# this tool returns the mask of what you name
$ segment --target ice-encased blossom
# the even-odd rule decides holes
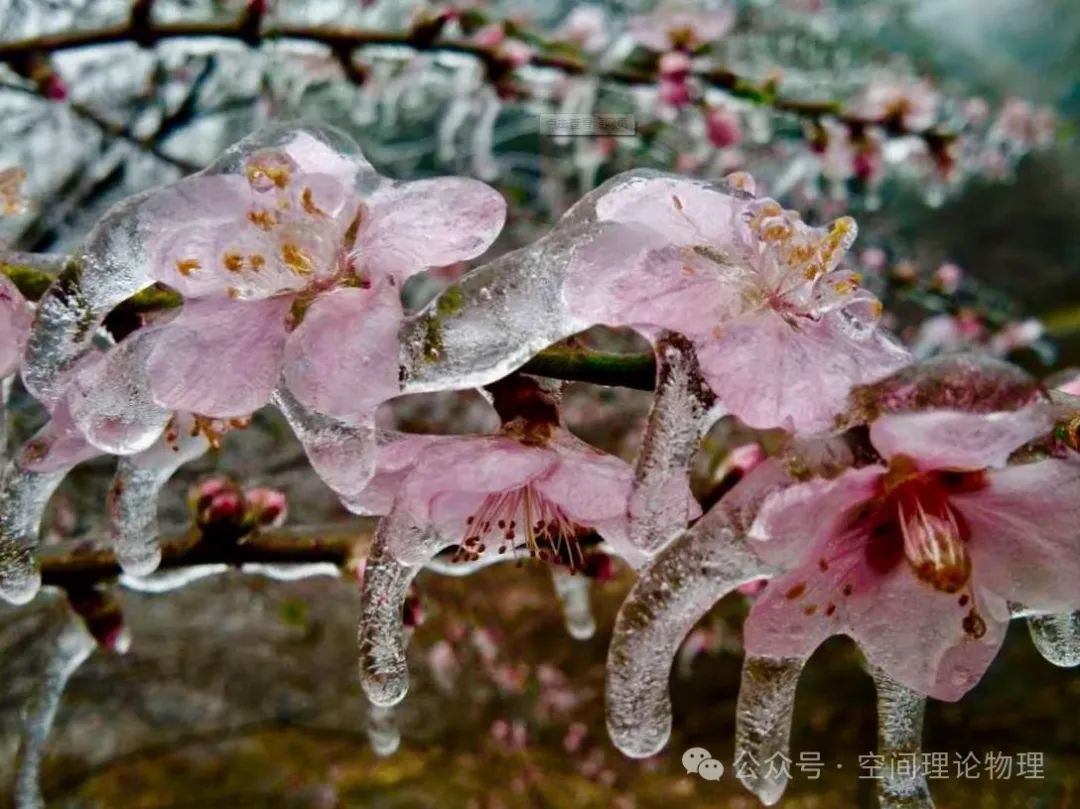
[[[48,292],[28,352],[27,386],[46,403],[67,394],[72,414],[93,444],[123,455],[150,446],[175,410],[224,419],[246,416],[268,402],[281,380],[305,409],[352,424],[367,424],[379,402],[398,393],[398,327],[403,317],[399,288],[409,276],[426,268],[475,257],[489,246],[501,228],[506,206],[497,191],[465,178],[439,178],[397,184],[379,176],[347,137],[328,131],[277,126],[258,132],[230,149],[208,170],[118,205],[103,218],[75,258],[74,269]],[[183,294],[181,311],[144,327],[111,350],[106,361],[84,372],[77,367],[93,328],[117,303],[157,281]]]
[[[839,219],[826,228],[811,228],[771,199],[755,199],[737,189],[656,174],[620,184],[595,201],[596,219],[610,226],[577,251],[567,268],[564,295],[568,307],[582,322],[679,332],[694,344],[703,375],[727,410],[755,428],[786,427],[801,431],[829,429],[853,385],[871,383],[909,362],[909,354],[876,327],[881,304],[859,285],[859,276],[838,266],[856,234],[851,218]],[[747,190],[753,184],[743,175],[735,181]]]
[[[1080,572],[1080,456],[1007,465],[1011,452],[1053,430],[1056,413],[1039,403],[1014,411],[990,413],[932,410],[882,415],[871,427],[870,438],[884,463],[848,470],[835,479],[798,484],[766,500],[749,534],[763,558],[786,569],[756,600],[744,628],[747,654],[779,658],[806,657],[830,634],[848,634],[857,641],[870,662],[910,689],[941,699],[957,700],[979,680],[1000,646],[1009,617],[1008,602],[1021,603],[1041,612],[1060,613],[1080,607],[1080,593],[1074,585]]]
[[[902,126],[905,130],[918,132],[929,128],[936,122],[941,96],[928,81],[921,79],[903,79],[895,77],[882,77],[870,82],[852,102],[850,108],[856,115],[888,125],[894,124]]]
[[[693,50],[700,46],[720,39],[730,31],[735,21],[734,8],[726,5],[719,9],[707,10],[697,10],[679,2],[669,2],[651,13],[632,17],[628,24],[628,30],[633,40],[638,44],[658,52],[664,52],[672,49]]]
[[[33,317],[31,308],[17,288],[6,275],[0,274],[0,379],[8,377],[18,369]]]

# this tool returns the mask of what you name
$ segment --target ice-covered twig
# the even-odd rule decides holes
[[[20,469],[14,461],[7,465],[0,481],[0,596],[13,604],[24,604],[31,600],[41,587],[41,577],[37,569],[35,557],[41,520],[48,501],[67,473],[68,468],[45,472],[37,472]]]
[[[735,773],[745,787],[767,806],[776,805],[785,790],[789,779],[786,762],[790,762],[789,747],[796,688],[805,661],[797,658],[777,659],[748,656],[744,661],[737,705],[735,751]]]
[[[877,691],[878,739],[879,755],[884,758],[883,775],[878,781],[878,792],[881,809],[934,809],[921,759],[922,732],[926,698],[895,681],[879,668],[871,667],[870,671]]]
[[[40,784],[40,771],[47,741],[67,681],[92,652],[96,644],[80,619],[69,608],[65,599],[61,598],[50,607],[49,624],[46,634],[41,639],[42,667],[23,712],[23,724],[16,763],[15,786],[15,802],[17,809],[43,809],[45,803]]]

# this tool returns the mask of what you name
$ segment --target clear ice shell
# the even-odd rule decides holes
[[[716,399],[700,375],[693,346],[683,338],[668,333],[660,338],[656,346],[657,366],[657,389],[638,457],[628,507],[630,518],[630,543],[651,557],[684,528],[689,517],[687,500],[689,467],[712,416],[710,410]]]
[[[672,722],[668,687],[670,672],[681,642],[694,625],[716,602],[742,584],[773,575],[775,571],[761,559],[744,536],[765,496],[792,481],[780,463],[768,460],[755,469],[691,529],[683,533],[657,555],[632,588],[618,614],[608,655],[606,699],[608,732],[616,746],[625,754],[639,759],[655,754],[665,745],[670,735]]]
[[[14,796],[17,809],[44,809],[46,804],[40,788],[40,770],[49,734],[66,685],[70,677],[94,650],[96,643],[79,618],[68,608],[66,600],[61,597],[50,608],[49,624],[45,636],[41,638],[42,665],[23,713],[23,722],[16,762]]]
[[[877,780],[880,809],[933,809],[934,804],[930,794],[925,772],[918,766],[909,767],[897,766],[898,761],[910,761],[913,754],[918,764],[921,760],[922,732],[926,698],[895,681],[879,668],[870,667],[877,694],[878,736],[878,753],[884,760],[881,777]]]
[[[359,669],[362,688],[372,704],[385,707],[396,705],[406,696],[409,686],[409,677],[406,656],[407,637],[403,621],[403,609],[412,581],[424,565],[401,565],[389,551],[396,543],[394,534],[403,531],[417,534],[416,539],[428,549],[427,560],[433,557],[445,546],[433,531],[421,531],[394,512],[380,522],[365,566],[361,595],[361,609],[358,629]]]
[[[40,523],[48,501],[67,473],[69,468],[46,472],[23,471],[13,462],[6,465],[0,485],[0,597],[14,604],[24,604],[32,600],[40,589],[41,579],[36,563],[35,554],[38,545]]]
[[[590,579],[580,573],[571,573],[567,568],[560,566],[551,566],[551,573],[554,589],[560,603],[566,628],[571,637],[578,640],[587,640],[595,635],[596,625],[592,612],[590,598]]]
[[[394,754],[400,746],[400,734],[395,708],[370,704],[368,708],[367,722],[365,727],[368,739],[373,751],[377,756],[384,757]]]
[[[789,781],[790,739],[796,688],[805,660],[798,658],[777,659],[747,656],[743,665],[736,712],[735,755],[736,774],[741,783],[767,806],[775,805],[780,799]]]
[[[106,507],[109,520],[109,533],[120,565],[125,573],[135,576],[145,576],[157,569],[161,559],[157,513],[160,491],[180,466],[202,455],[209,446],[203,434],[191,435],[192,420],[188,417],[178,418],[176,423],[177,433],[176,440],[171,443],[163,437],[148,450],[128,457],[121,457],[108,495]]]
[[[1067,668],[1080,666],[1080,611],[1060,614],[1033,615],[1026,618],[1030,635],[1037,650],[1049,662],[1056,666]]]

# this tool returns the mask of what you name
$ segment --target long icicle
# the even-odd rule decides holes
[[[209,446],[204,434],[191,435],[191,417],[178,418],[175,423],[176,435],[172,440],[163,436],[149,449],[135,455],[120,458],[107,501],[110,538],[114,546],[118,561],[126,574],[145,577],[157,569],[161,559],[157,514],[159,493],[180,466],[202,455]]]
[[[358,631],[358,643],[360,652],[359,669],[362,688],[372,704],[384,707],[396,706],[406,695],[410,684],[406,656],[407,637],[403,623],[403,609],[412,582],[424,564],[405,565],[398,562],[390,552],[396,531],[406,531],[421,534],[419,538],[432,557],[444,546],[431,531],[421,531],[394,512],[380,522],[365,566],[361,594],[361,609]]]
[[[397,711],[394,707],[382,706],[371,704],[368,708],[368,713],[366,725],[366,732],[374,753],[381,757],[389,756],[396,752],[400,745],[400,732],[397,719]]]
[[[692,345],[679,335],[667,334],[657,341],[657,381],[656,392],[636,464],[629,504],[631,543],[648,555],[653,555],[685,527],[688,515],[685,495],[691,461],[708,426],[708,417],[716,398],[701,377]]]
[[[878,754],[884,758],[883,775],[878,781],[878,795],[881,809],[933,809],[933,803],[921,757],[922,735],[926,698],[897,682],[879,668],[870,667],[877,693],[878,733]]]
[[[777,659],[749,656],[744,660],[737,704],[735,743],[735,773],[744,786],[766,805],[774,805],[780,800],[790,778],[788,767],[790,763],[789,747],[796,688],[805,660],[798,658]]]
[[[89,656],[95,647],[95,642],[84,626],[82,620],[71,611],[63,597],[51,607],[50,624],[46,636],[42,638],[43,666],[23,713],[23,725],[16,761],[15,786],[15,809],[44,809],[45,803],[40,784],[40,772],[47,742],[65,687],[70,677]]]
[[[48,501],[67,473],[69,468],[46,472],[33,472],[20,469],[14,461],[7,465],[0,483],[0,597],[14,604],[24,604],[32,600],[40,589],[41,579],[36,562],[36,552],[39,542],[39,527]]]

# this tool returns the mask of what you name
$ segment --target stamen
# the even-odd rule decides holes
[[[285,263],[295,274],[303,276],[311,274],[314,270],[314,265],[311,259],[303,250],[293,243],[287,241],[281,248],[282,259]]]
[[[956,593],[967,583],[971,572],[971,561],[966,549],[964,532],[956,513],[943,496],[927,487],[916,488],[910,485],[899,495],[897,507],[906,558],[918,577],[940,591],[947,593]]]
[[[194,271],[201,269],[201,263],[196,259],[191,258],[185,259],[177,260],[175,265],[178,271],[182,276],[187,277]]]
[[[309,214],[319,216],[326,217],[329,215],[317,206],[313,199],[313,190],[309,187],[305,187],[301,194],[301,201],[303,209]]]

